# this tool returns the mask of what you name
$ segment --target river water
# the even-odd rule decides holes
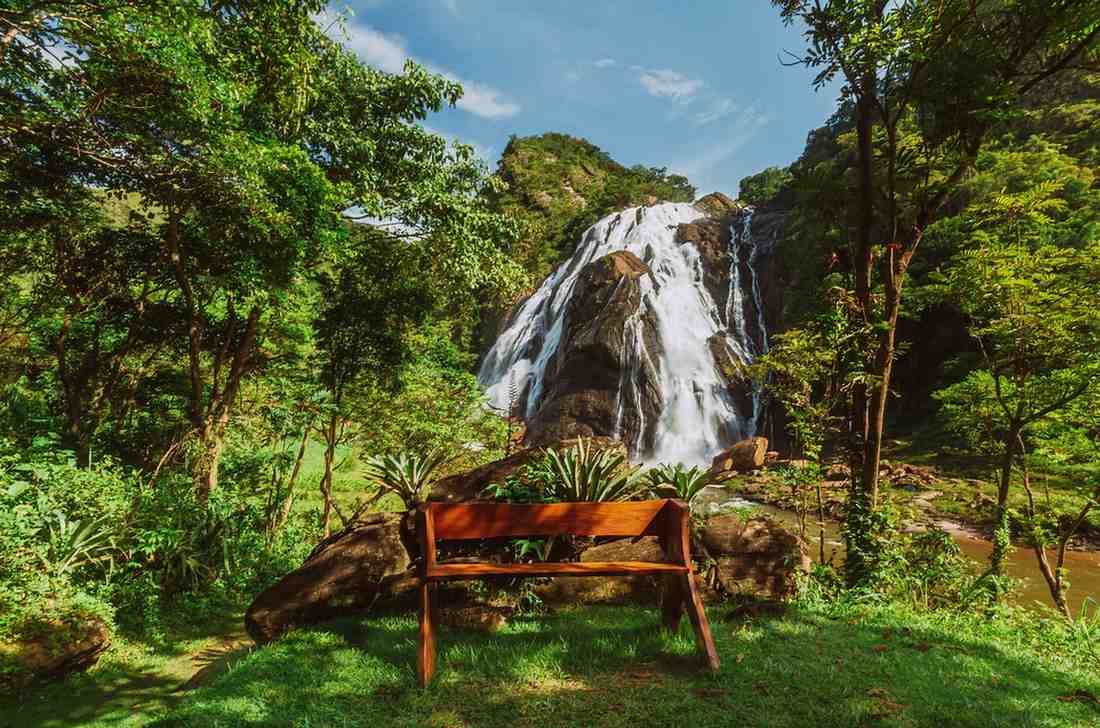
[[[1009,575],[1020,581],[1020,587],[1011,594],[1013,603],[1038,610],[1054,606],[1049,590],[1041,573],[1033,550],[1022,546],[1014,549],[1010,555],[1007,570]],[[1067,595],[1070,607],[1075,614],[1079,612],[1085,599],[1090,598],[1095,602],[1100,602],[1100,551],[1067,551],[1064,564],[1071,587]],[[976,562],[982,569],[987,564],[992,548],[991,542],[957,524],[944,521],[936,524],[952,535],[962,552]],[[726,504],[742,504],[760,509],[797,531],[797,517],[794,512],[735,497]],[[839,533],[839,524],[829,520],[826,524],[826,539],[825,557],[837,563],[843,558],[844,549]],[[820,556],[816,521],[811,518],[807,524],[807,534],[812,558],[817,562]],[[1053,566],[1056,557],[1053,551],[1048,551],[1048,558]]]

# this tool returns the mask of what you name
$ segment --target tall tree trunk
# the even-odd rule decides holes
[[[873,492],[877,484],[878,463],[870,459],[868,446],[871,433],[870,401],[867,383],[861,378],[852,387],[852,426],[849,456],[852,479],[846,516],[845,538],[847,543],[846,572],[850,584],[864,580],[870,565],[868,559],[874,560],[874,536],[870,531],[870,517],[874,510]],[[856,306],[860,325],[868,325],[876,319],[872,297],[871,278],[873,267],[874,189],[873,168],[873,130],[874,124],[872,96],[875,92],[876,80],[872,74],[861,79],[856,109],[858,185],[858,216],[856,246],[853,257]],[[870,370],[874,362],[868,362],[865,368]]]
[[[1008,520],[1008,497],[1010,489],[1013,464],[1016,458],[1018,445],[1021,439],[1021,432],[1017,423],[1013,422],[1003,441],[1004,451],[999,476],[997,500],[994,516],[994,529],[993,548],[990,555],[990,573],[997,577],[1004,576],[1004,566],[1011,546],[1010,531]]]
[[[208,420],[199,431],[199,451],[192,464],[192,471],[196,489],[196,497],[199,502],[204,504],[208,502],[210,494],[218,487],[220,458],[224,447],[224,437],[227,418],[219,418],[215,420]]]
[[[295,487],[300,474],[305,455],[308,445],[310,432],[314,423],[312,419],[305,425],[292,470],[287,482],[285,495],[272,522],[271,529],[273,533],[281,529],[286,523],[290,517],[295,499]]]
[[[324,430],[325,435],[326,447],[324,455],[324,474],[322,478],[320,487],[324,502],[321,526],[325,538],[329,537],[331,530],[331,515],[333,507],[333,472],[337,441],[338,413],[332,412]]]

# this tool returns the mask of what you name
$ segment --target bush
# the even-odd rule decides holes
[[[644,489],[641,482],[642,473],[629,465],[625,454],[618,451],[594,447],[583,439],[574,446],[564,450],[547,449],[542,458],[530,464],[526,469],[526,474],[540,489],[551,502],[605,502],[630,500],[641,494]]]
[[[694,466],[689,469],[678,463],[674,465],[660,465],[651,469],[646,473],[645,477],[651,490],[655,491],[662,485],[672,486],[676,493],[675,497],[689,504],[705,487],[711,485],[713,481],[708,471]]]

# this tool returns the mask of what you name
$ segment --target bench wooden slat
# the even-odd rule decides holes
[[[657,535],[661,533],[663,521],[658,518],[667,501],[653,501],[614,503],[499,504],[494,503],[472,504],[452,504],[432,503],[428,505],[434,522],[434,535],[436,539],[453,540],[525,536],[544,536],[570,534],[582,536],[626,536]]]
[[[538,563],[503,564],[479,563],[437,564],[427,575],[428,580],[475,578],[503,575],[510,576],[586,576],[607,575],[620,576],[646,574],[673,574],[686,573],[689,568],[682,565],[654,562],[546,562]]]

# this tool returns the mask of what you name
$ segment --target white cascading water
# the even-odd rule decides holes
[[[747,208],[743,218],[740,232],[731,224],[731,251],[730,290],[727,302],[727,320],[737,336],[728,336],[727,340],[733,351],[745,364],[751,364],[758,357],[767,353],[769,347],[764,309],[756,265],[764,246],[752,236],[753,208]],[[755,339],[748,333],[744,312],[745,291],[741,280],[740,269],[743,258],[743,250],[748,249],[747,263],[752,279],[750,289],[760,340]],[[763,382],[754,382],[752,392],[752,414],[741,430],[746,438],[757,434],[763,418],[764,402]]]
[[[629,209],[602,218],[586,232],[571,258],[553,272],[516,312],[483,361],[477,378],[487,389],[490,406],[503,411],[516,404],[528,419],[538,411],[546,386],[545,373],[562,340],[565,314],[580,271],[589,263],[615,251],[631,251],[649,267],[651,274],[640,277],[641,304],[623,328],[623,349],[629,358],[620,375],[614,437],[622,435],[623,414],[631,407],[642,417],[640,383],[646,375],[655,379],[662,406],[656,422],[643,422],[631,447],[632,456],[643,461],[707,464],[713,455],[734,440],[754,434],[760,415],[759,391],[753,391],[753,413],[739,412],[706,342],[719,331],[725,335],[732,354],[747,364],[765,350],[751,338],[744,321],[746,294],[752,298],[762,334],[764,321],[754,266],[757,251],[753,248],[747,260],[754,281],[746,292],[738,263],[743,246],[752,245],[748,224],[740,236],[733,234],[730,299],[724,318],[703,283],[703,263],[695,245],[676,243],[676,227],[703,217],[697,209],[687,203],[666,203]],[[660,347],[652,357],[643,344],[643,317],[648,314],[656,324]],[[653,447],[643,451],[643,438],[651,427]],[[525,401],[511,403],[512,393],[526,391]]]

